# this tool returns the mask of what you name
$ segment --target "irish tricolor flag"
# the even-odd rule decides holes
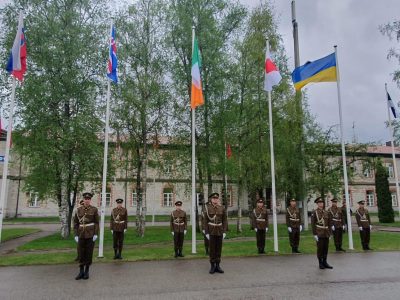
[[[191,108],[194,109],[198,106],[203,105],[204,101],[202,91],[201,77],[200,75],[201,59],[199,53],[198,44],[197,40],[195,37],[194,42],[192,54],[192,66],[191,73],[192,77],[191,94]]]
[[[266,52],[265,67],[265,73],[264,90],[267,91],[272,91],[273,86],[278,85],[282,78],[276,66],[272,61],[268,52]]]

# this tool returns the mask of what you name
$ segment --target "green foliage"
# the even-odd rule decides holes
[[[21,237],[37,232],[41,231],[40,230],[35,228],[3,228],[2,231],[1,238],[2,236],[1,242],[4,242],[13,239]]]
[[[381,160],[378,160],[376,164],[375,181],[375,186],[377,198],[378,214],[379,222],[384,223],[394,223],[394,212],[392,206],[391,194],[389,188],[388,176],[387,171],[382,164]]]

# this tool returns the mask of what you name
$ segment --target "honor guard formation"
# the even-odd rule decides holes
[[[331,200],[332,206],[325,210],[323,198],[319,197],[314,201],[317,207],[311,214],[311,221],[312,233],[316,243],[318,263],[320,269],[332,269],[327,260],[329,245],[329,241],[332,236],[337,252],[346,252],[342,247],[343,234],[347,231],[347,216],[345,203],[339,208],[337,198]],[[85,192],[73,217],[75,237],[77,244],[77,258],[74,260],[79,262],[79,272],[75,279],[89,279],[89,268],[92,263],[93,252],[99,229],[99,217],[97,208],[91,205],[92,193]],[[209,195],[207,203],[203,203],[203,210],[201,214],[201,223],[204,239],[205,253],[209,255],[210,267],[209,274],[225,273],[221,266],[221,257],[223,241],[225,239],[228,226],[227,216],[225,208],[220,201],[219,194],[215,192]],[[111,212],[110,227],[113,238],[114,260],[123,260],[122,254],[124,237],[128,227],[128,216],[127,209],[121,205],[125,201],[119,197],[116,201],[117,205]],[[269,229],[268,210],[265,205],[265,199],[261,198],[256,201],[256,206],[250,213],[250,221],[251,229],[255,231],[258,254],[265,254],[266,235]],[[183,252],[184,238],[187,232],[187,214],[182,208],[182,201],[175,201],[175,207],[170,216],[170,230],[173,237],[174,251],[174,258],[184,257]],[[302,218],[295,199],[290,199],[286,212],[286,222],[290,244],[293,253],[300,253],[299,249],[300,235],[303,229]],[[371,225],[370,218],[368,211],[364,206],[364,201],[358,201],[359,207],[355,212],[355,216],[359,229],[362,246],[364,250],[372,250],[369,246]]]

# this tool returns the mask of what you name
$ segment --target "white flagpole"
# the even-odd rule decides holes
[[[272,194],[272,207],[273,219],[274,241],[274,251],[278,253],[278,239],[277,224],[276,203],[276,199],[275,176],[275,167],[274,150],[273,133],[272,112],[272,108],[271,91],[267,91],[268,97],[269,123],[270,141],[271,163],[271,172]],[[266,42],[266,50],[268,54],[269,52],[269,41],[267,37]]]
[[[394,131],[391,120],[390,110],[389,103],[388,104],[387,102],[388,110],[388,117],[389,127],[391,135],[392,155],[393,161],[393,165],[395,176],[396,191],[396,195],[399,212],[400,215],[400,207],[399,203],[400,195],[398,177],[397,164],[396,162],[394,144]],[[387,84],[385,82],[386,99],[388,94],[387,88]],[[387,101],[388,102],[388,98]]]
[[[348,181],[346,161],[345,147],[344,143],[343,128],[343,120],[342,115],[341,98],[339,68],[337,49],[336,44],[334,47],[335,53],[336,65],[337,87],[338,99],[339,113],[340,123],[341,145],[342,154],[343,170],[344,177],[345,193],[346,208],[348,228],[349,248],[350,250],[354,250],[353,241],[352,231],[352,227],[350,211],[350,202],[348,190]]]
[[[192,235],[192,254],[196,254],[197,253],[196,248],[196,209],[195,209],[197,204],[196,201],[196,173],[195,169],[196,165],[195,148],[195,108],[193,108],[192,111],[192,199],[191,212],[191,216],[190,221],[191,219]],[[195,30],[195,26],[192,26],[192,54],[194,49]]]
[[[7,178],[8,174],[9,154],[10,150],[11,136],[13,120],[13,115],[15,98],[16,80],[12,75],[12,90],[10,107],[8,127],[7,131],[6,144],[4,160],[1,188],[0,201],[0,244],[1,242],[1,238],[3,219],[5,215],[5,209],[7,197]]]
[[[104,233],[105,212],[106,204],[106,194],[107,172],[107,165],[108,149],[109,129],[109,125],[110,103],[110,94],[111,84],[110,79],[107,78],[107,82],[108,84],[107,88],[106,111],[105,135],[104,144],[103,167],[102,183],[101,206],[100,232],[99,245],[99,252],[98,257],[103,257]],[[111,23],[110,37],[112,33],[112,25]]]

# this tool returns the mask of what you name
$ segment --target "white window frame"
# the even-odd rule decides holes
[[[398,205],[397,197],[396,192],[392,192],[394,193],[391,193],[392,205],[393,207],[397,207]]]
[[[375,198],[374,191],[370,190],[368,191],[366,191],[366,203],[368,207],[373,207],[374,205]]]
[[[388,176],[389,178],[393,178],[394,177],[394,173],[393,164],[388,163],[387,166]]]
[[[162,206],[165,207],[172,207],[173,205],[173,203],[174,193],[172,188],[168,188],[169,189],[171,189],[171,192],[165,192],[165,191],[167,188],[164,188],[163,191],[163,199]]]
[[[370,168],[365,168],[363,173],[364,177],[369,178],[373,177],[371,176],[371,172]]]
[[[109,192],[104,193],[106,194],[106,205],[104,206],[109,207],[110,207],[111,203],[111,193]],[[100,193],[100,204],[103,204],[101,203],[102,201],[102,193]]]
[[[37,192],[30,192],[29,195],[29,199],[28,206],[31,208],[38,208],[40,207],[40,203],[39,203],[40,201],[39,196]]]

